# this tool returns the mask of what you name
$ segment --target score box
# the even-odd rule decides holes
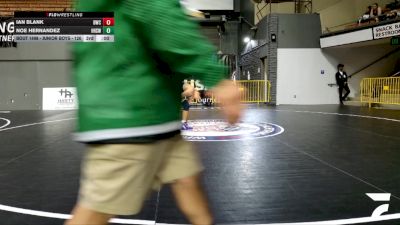
[[[114,27],[105,26],[107,27],[103,27],[103,34],[109,34],[107,35],[111,34],[114,34]]]
[[[115,23],[114,19],[115,18],[103,18],[103,26],[114,26],[114,21]]]

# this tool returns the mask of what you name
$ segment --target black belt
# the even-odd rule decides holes
[[[176,130],[171,132],[160,134],[144,136],[136,137],[123,138],[115,139],[102,140],[100,141],[89,142],[86,144],[144,144],[148,144],[156,142],[162,140],[168,139],[180,134],[180,130]]]

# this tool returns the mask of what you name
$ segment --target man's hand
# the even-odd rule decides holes
[[[222,107],[222,111],[224,115],[230,124],[234,124],[238,122],[242,114],[242,107],[240,103],[240,92],[238,88],[233,82],[228,80],[225,80],[221,82],[213,89],[214,96],[221,105]]]

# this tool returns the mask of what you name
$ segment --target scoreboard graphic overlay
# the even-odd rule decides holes
[[[114,42],[114,12],[15,12],[14,18],[15,28],[14,36],[16,42],[97,42]]]

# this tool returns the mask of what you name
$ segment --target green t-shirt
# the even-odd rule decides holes
[[[179,129],[180,113],[180,105],[183,79],[189,76],[194,76],[202,81],[207,87],[212,87],[224,77],[224,67],[215,62],[212,56],[216,51],[200,33],[198,25],[188,19],[180,5],[178,0],[159,0],[155,1],[141,0],[104,0],[88,1],[80,0],[77,7],[79,11],[113,11],[115,15],[115,43],[79,43],[74,46],[74,75],[79,97],[79,124],[76,139],[82,141],[94,141],[107,139],[151,135],[169,132]]]

